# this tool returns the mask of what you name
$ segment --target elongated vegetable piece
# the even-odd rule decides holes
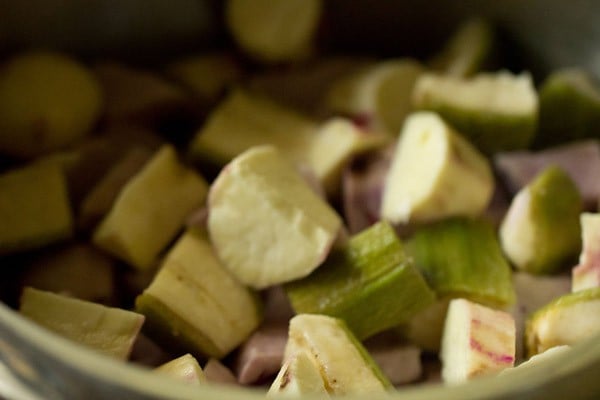
[[[206,382],[206,378],[197,360],[190,354],[186,354],[168,362],[156,368],[155,371],[172,377],[186,383],[198,385]]]
[[[442,374],[444,382],[453,384],[460,383],[477,377],[497,373],[504,369],[513,367],[515,359],[515,328],[514,321],[511,315],[505,312],[496,310],[462,299],[455,299],[450,302],[445,323],[440,357],[443,365]]]
[[[73,228],[72,215],[64,175],[58,164],[48,163],[39,163],[22,168],[6,172],[0,175],[0,241],[0,254],[31,249],[64,239],[71,236]]]
[[[248,54],[265,63],[274,63],[299,60],[308,57],[312,51],[312,43],[318,27],[323,6],[321,0],[290,0],[274,2],[267,0],[227,0],[225,8],[225,16],[228,28],[239,46]]]
[[[447,125],[437,114],[429,112],[418,112],[409,116],[403,128],[391,166],[386,179],[382,200],[381,217],[394,223],[414,223],[435,221],[450,216],[462,215],[475,216],[483,212],[491,198],[494,184],[490,167],[486,159],[460,135]]]
[[[405,255],[402,246],[393,229],[388,223],[381,222],[352,237],[344,249],[331,255],[324,265],[305,279],[292,282],[285,287],[293,307],[297,313],[309,313],[330,315],[344,320],[350,329],[360,340],[407,321],[415,314],[432,303],[434,295],[412,263]]]
[[[267,397],[279,397],[279,396],[292,398],[294,397],[309,396],[326,399],[330,398],[327,391],[319,366],[315,362],[311,354],[306,351],[298,351],[285,361],[276,378],[273,382],[267,394]]]
[[[183,349],[193,354],[221,358],[245,340],[258,325],[261,318],[261,310],[255,295],[231,276],[215,255],[207,239],[200,234],[189,231],[181,237],[167,255],[160,270],[150,285],[136,300],[136,310],[146,316],[148,332],[155,337],[163,339],[163,343],[170,343],[172,347]]]
[[[203,203],[207,190],[207,185],[203,178],[192,170],[187,168],[179,162],[173,147],[165,145],[155,154],[139,173],[134,176],[119,194],[112,208],[94,232],[93,241],[95,245],[123,260],[135,268],[144,269],[150,268],[157,256],[174,237],[183,225],[188,214]]]
[[[413,91],[413,101],[415,108],[437,112],[456,129],[463,134],[477,147],[486,154],[492,154],[499,151],[525,148],[530,144],[536,131],[538,118],[538,100],[530,75],[524,74],[515,76],[506,71],[494,74],[480,74],[468,79],[424,73],[418,80]]]
[[[90,302],[71,298],[48,292],[26,287],[21,298],[20,313],[39,324],[67,338],[107,355],[122,359],[127,359],[137,335],[144,322],[144,316],[133,312],[115,308],[111,308]]]
[[[592,213],[581,213],[580,220],[582,235],[582,250],[579,259],[579,263],[572,271],[572,292],[600,286],[600,214]]]
[[[600,288],[596,287],[564,295],[545,306],[536,312],[528,319],[526,327],[526,343],[529,357],[543,352],[550,348],[561,345],[572,345],[598,334],[600,330]]]
[[[330,395],[345,395],[384,392],[392,386],[363,346],[351,332],[342,320],[327,316],[312,314],[299,314],[290,320],[288,341],[285,354],[285,360],[289,360],[300,352],[308,352],[313,360],[318,366],[326,388]]]
[[[513,368],[508,368],[501,371],[499,375],[512,374],[519,371],[527,370],[533,367],[534,368],[547,360],[565,353],[570,350],[570,346],[566,345],[561,345],[559,346],[553,347],[547,350],[542,353],[537,354],[533,356],[528,360]]]
[[[246,151],[225,167],[212,185],[208,201],[209,211],[208,226],[211,238],[217,252],[224,264],[242,283],[258,289],[300,278],[309,274],[325,260],[341,226],[341,219],[330,206],[313,192],[277,149],[271,146],[259,146]]]
[[[540,274],[556,272],[572,257],[576,255],[580,247],[580,227],[579,216],[582,210],[582,203],[580,195],[576,186],[566,173],[558,167],[549,167],[541,173],[515,196],[507,213],[501,225],[499,233],[503,251],[516,268],[532,273]]]

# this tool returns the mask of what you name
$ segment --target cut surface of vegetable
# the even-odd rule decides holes
[[[224,168],[211,187],[208,202],[209,210],[208,227],[212,241],[223,264],[243,283],[258,289],[304,277],[313,271],[325,260],[341,226],[341,219],[331,207],[314,193],[274,146],[258,146],[243,153]]]
[[[483,212],[491,199],[494,183],[489,163],[470,143],[446,124],[439,115],[429,112],[417,112],[408,117],[403,128],[385,183],[382,199],[381,217],[394,223],[413,223],[435,221],[446,217],[460,215],[475,216]]]
[[[582,234],[582,250],[579,259],[579,263],[572,271],[572,292],[600,286],[600,214],[594,213],[582,213],[580,217],[581,230]]]
[[[547,360],[568,352],[571,346],[565,345],[561,345],[559,346],[553,347],[547,350],[542,353],[537,354],[533,356],[528,360],[522,363],[517,366],[512,368],[508,368],[500,372],[500,375],[511,374],[515,372],[526,370],[532,368],[534,368]]]
[[[26,287],[21,298],[20,313],[48,329],[67,338],[105,354],[124,360],[128,358],[135,340],[144,322],[144,316],[133,312],[115,308],[111,308],[90,302],[71,298],[48,292]]]
[[[511,315],[505,312],[496,310],[462,299],[455,299],[450,302],[445,323],[440,357],[443,365],[442,374],[444,382],[452,384],[461,383],[478,377],[497,373],[507,368],[513,367],[515,360],[515,328],[514,321]]]
[[[206,382],[206,378],[197,360],[190,354],[185,354],[156,368],[155,371],[166,375],[186,383],[198,385]]]
[[[298,351],[285,361],[278,374],[267,393],[267,397],[280,397],[297,398],[310,395],[314,398],[319,398],[326,399],[330,398],[318,364],[314,361],[313,356],[306,351]]]
[[[173,147],[166,145],[155,153],[148,163],[123,187],[111,209],[95,231],[93,237],[94,244],[138,269],[150,268],[158,255],[182,227],[188,214],[203,204],[207,191],[207,185],[203,178],[195,172],[181,164]]]
[[[499,234],[503,251],[514,266],[518,269],[538,274],[557,272],[569,258],[574,257],[579,251],[581,242],[579,217],[582,210],[582,203],[580,195],[576,186],[566,173],[558,167],[551,166],[542,172],[528,185],[515,196],[499,230]]]

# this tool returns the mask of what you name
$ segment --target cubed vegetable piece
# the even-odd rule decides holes
[[[206,378],[197,360],[190,354],[185,354],[162,365],[156,368],[155,371],[186,383],[191,384],[198,385],[206,382]]]
[[[600,288],[596,287],[564,295],[545,306],[536,312],[528,319],[526,327],[526,344],[529,357],[549,349],[560,345],[573,345],[600,333]]]
[[[94,76],[88,69],[74,60],[61,54],[46,52],[30,52],[16,55],[4,65],[0,77],[0,152],[19,158],[32,158],[71,145],[90,133],[102,109],[102,95],[99,85]]]
[[[291,0],[274,3],[268,0],[227,0],[225,7],[225,19],[230,32],[237,43],[247,54],[264,63],[277,63],[302,60],[312,54],[313,40],[317,32],[322,12],[323,5],[321,0]]]
[[[505,312],[492,309],[464,299],[455,299],[450,302],[445,323],[440,356],[443,365],[442,376],[444,382],[452,384],[461,383],[482,376],[494,374],[514,366],[515,358],[515,325],[512,316]]]
[[[582,235],[582,250],[579,259],[579,263],[572,271],[572,292],[600,286],[600,214],[592,213],[581,213],[580,220]]]
[[[330,315],[344,320],[350,329],[360,340],[384,330],[409,321],[415,314],[432,303],[434,299],[433,293],[411,261],[405,254],[393,228],[387,222],[381,222],[352,237],[344,248],[331,254],[326,263],[305,279],[286,284],[286,291],[296,312]]]
[[[273,382],[267,394],[267,397],[278,397],[299,398],[303,396],[311,396],[311,398],[329,399],[330,398],[318,365],[313,359],[312,355],[307,351],[298,351],[285,361],[280,370],[276,378]]]
[[[581,69],[571,68],[556,71],[549,75],[542,84],[539,91],[540,107],[540,120],[539,133],[536,139],[536,146],[545,146],[587,138],[599,138],[598,127],[600,123],[600,89],[591,76]]]
[[[516,268],[530,273],[541,274],[549,274],[557,271],[579,252],[581,242],[579,217],[582,210],[582,200],[577,188],[573,182],[563,170],[557,167],[551,166],[538,175],[535,179],[515,196],[507,213],[501,225],[499,233],[503,251]]]
[[[289,329],[289,337],[285,353],[285,361],[289,360],[300,352],[307,352],[314,363],[316,363],[323,379],[328,393],[332,395],[343,395],[373,393],[384,392],[392,386],[364,347],[351,332],[342,320],[328,316],[313,314],[300,314],[290,320]]]
[[[302,179],[298,173],[274,146],[257,146],[243,153],[224,168],[211,187],[208,200],[209,211],[208,226],[213,245],[224,264],[242,283],[259,289],[307,276],[325,260],[341,226],[341,219],[327,203],[316,195]]]
[[[461,78],[431,74],[423,74],[417,82],[413,94],[413,101],[415,108],[437,112],[456,129],[466,137],[477,147],[486,154],[492,154],[501,151],[525,148],[531,143],[537,129],[538,113],[538,98],[530,76],[526,74],[515,76],[505,71],[494,74],[479,74],[471,78]]]
[[[111,308],[98,304],[26,287],[21,298],[20,311],[23,315],[48,329],[69,339],[94,349],[104,354],[124,360],[128,358],[136,338],[144,322],[144,316],[133,312],[115,308]]]
[[[403,128],[386,180],[382,198],[381,217],[394,223],[414,223],[435,221],[446,217],[459,215],[476,216],[485,210],[493,193],[494,182],[489,163],[470,143],[446,124],[439,115],[429,112],[418,112],[409,116]]]
[[[0,175],[0,241],[0,254],[34,249],[70,237],[73,230],[73,219],[63,172],[57,164],[49,163],[39,163],[6,172]]]
[[[203,203],[207,190],[207,185],[203,178],[192,170],[187,168],[178,161],[174,147],[164,145],[150,160],[121,190],[112,208],[94,232],[93,241],[95,245],[123,260],[135,268],[142,269],[150,268],[158,255],[184,225],[186,216]]]
[[[147,317],[148,334],[175,349],[181,349],[197,355],[219,358],[223,357],[249,337],[252,331],[260,324],[261,310],[256,296],[232,277],[216,257],[207,238],[199,233],[190,231],[183,235],[165,257],[162,267],[150,285],[136,300],[136,310]]]

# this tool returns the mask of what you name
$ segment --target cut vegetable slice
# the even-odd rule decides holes
[[[94,244],[139,269],[146,269],[151,267],[157,256],[174,237],[184,224],[185,220],[189,213],[201,205],[206,195],[207,185],[203,178],[180,163],[173,147],[165,145],[158,151],[139,173],[134,176],[119,194],[111,210],[95,231],[93,238]]]
[[[515,357],[515,328],[514,321],[511,315],[505,312],[496,310],[462,299],[455,299],[450,302],[445,324],[440,357],[443,365],[442,374],[444,382],[454,384],[463,382],[478,377],[497,373],[504,369],[514,367]]]
[[[564,266],[565,262],[576,255],[580,248],[580,227],[579,216],[582,210],[582,201],[576,186],[566,173],[557,167],[549,167],[537,176],[534,181],[524,188],[515,196],[507,214],[501,225],[499,234],[503,251],[512,263],[519,269],[538,274],[555,272]]]
[[[450,128],[438,115],[430,112],[419,112],[409,116],[404,126],[385,184],[382,201],[381,217],[394,223],[414,223],[434,221],[450,216],[459,215],[475,216],[483,212],[491,198],[494,184],[492,173],[487,160],[461,136]]]
[[[553,347],[561,345],[572,345],[600,333],[600,288],[591,288],[562,296],[536,312],[528,319],[526,327],[526,343],[529,356],[541,353]]]
[[[346,247],[341,251],[332,254],[323,266],[306,278],[286,285],[286,291],[296,312],[303,313],[325,314],[342,319],[359,339],[363,339],[381,331],[406,322],[418,312],[432,303],[434,295],[412,263],[406,256],[400,242],[391,226],[383,221],[351,238]]]
[[[0,241],[0,254],[32,249],[67,238],[72,235],[73,223],[65,179],[59,165],[52,163],[39,163],[19,169],[13,170],[0,175]]]
[[[268,0],[228,0],[225,7],[225,14],[227,25],[235,40],[245,52],[263,62],[272,63],[298,60],[310,56],[313,39],[316,33],[322,12],[322,0],[289,0],[275,3]]]
[[[504,150],[511,150],[528,147],[537,129],[538,111],[538,99],[530,76],[526,74],[515,76],[505,71],[495,74],[480,74],[468,79],[424,73],[418,80],[413,91],[413,101],[415,108],[437,112],[456,129],[466,137],[483,152],[489,154]]]
[[[195,232],[187,232],[177,242],[167,255],[160,270],[151,284],[136,300],[136,310],[146,316],[148,330],[151,335],[163,339],[163,343],[170,343],[171,347],[185,350],[194,354],[218,358],[223,357],[245,340],[258,325],[261,318],[261,309],[254,294],[234,279],[216,257],[207,239]]]
[[[274,397],[278,396],[293,397],[310,396],[313,398],[319,398],[326,399],[330,398],[320,371],[319,367],[314,361],[311,355],[306,351],[299,351],[290,357],[282,366],[279,373],[270,388],[267,394],[268,397]]]
[[[502,371],[501,371],[499,375],[512,374],[513,372],[520,371],[534,367],[534,368],[547,360],[565,353],[570,350],[570,346],[562,345],[551,348],[547,350],[542,353],[537,354],[533,356],[528,360],[513,368],[508,368]]]
[[[579,265],[573,268],[572,273],[572,292],[600,286],[600,214],[586,213],[582,213],[580,217],[580,221],[582,233],[582,249],[579,260]]]
[[[246,151],[225,167],[212,185],[208,199],[209,211],[208,225],[211,238],[217,252],[227,268],[243,283],[256,288],[262,288],[307,276],[324,261],[341,227],[341,220],[332,208],[314,193],[274,146],[259,146]]]
[[[328,393],[332,395],[342,395],[384,392],[392,386],[363,346],[350,331],[342,320],[326,316],[313,314],[300,314],[290,320],[288,343],[286,347],[285,359],[289,360],[300,352],[308,352],[313,362],[317,364]]]
[[[102,353],[125,360],[129,355],[136,337],[144,321],[144,316],[133,312],[115,308],[110,308],[90,302],[74,299],[48,292],[26,287],[23,292],[21,299],[20,313],[39,324],[67,338],[96,350]]]
[[[201,384],[206,382],[206,378],[197,360],[190,354],[186,354],[168,362],[156,368],[155,371],[166,375],[186,383],[196,385]]]

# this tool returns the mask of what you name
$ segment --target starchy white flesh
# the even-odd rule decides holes
[[[315,362],[312,355],[306,351],[299,351],[286,360],[272,384],[267,394],[268,397],[293,397],[312,396],[312,398],[319,398],[326,399],[330,398],[319,367]]]
[[[443,365],[442,374],[444,382],[452,384],[461,383],[478,377],[497,373],[504,369],[512,367],[515,361],[515,325],[512,316],[505,312],[496,310],[462,299],[456,299],[451,301],[449,306],[444,329],[440,357]]]
[[[315,194],[297,172],[274,146],[258,146],[243,153],[224,168],[211,187],[208,200],[209,212],[208,227],[213,244],[219,256],[227,268],[243,283],[255,288],[263,288],[303,277],[309,274],[324,261],[341,227],[341,219],[329,205]]]
[[[184,225],[187,215],[203,204],[207,190],[207,185],[203,178],[194,171],[181,164],[173,147],[165,145],[151,158],[141,171],[126,184],[119,194],[112,208],[95,231],[93,238],[94,244],[138,269],[149,269],[158,255]]]
[[[518,267],[530,264],[535,256],[535,241],[536,234],[535,229],[535,225],[529,222],[533,220],[531,213],[531,195],[529,190],[523,189],[513,199],[510,207],[500,227],[499,234],[503,250],[512,264]]]
[[[307,352],[318,367],[328,393],[332,395],[342,395],[374,393],[386,391],[390,385],[366,350],[348,329],[343,321],[332,317],[314,314],[299,314],[290,320],[289,331],[289,337],[285,353],[285,360],[289,360],[301,352]]]
[[[427,222],[458,215],[475,216],[481,213],[486,207],[491,199],[494,183],[490,167],[486,159],[459,134],[452,130],[437,114],[429,112],[418,112],[409,116],[403,128],[384,188],[381,213],[383,218],[394,223]]]
[[[190,354],[186,354],[168,362],[156,368],[155,371],[169,376],[186,383],[197,385],[206,382],[206,378],[197,360]]]
[[[269,0],[227,0],[225,8],[225,16],[228,28],[240,47],[247,53],[263,62],[280,62],[298,60],[310,55],[313,38],[317,30],[322,10],[322,0],[290,0],[273,2]]]
[[[580,218],[582,233],[582,251],[579,259],[579,263],[572,271],[572,292],[600,286],[600,214],[594,213],[582,213]]]
[[[502,371],[501,371],[499,375],[511,374],[517,371],[521,371],[535,367],[548,360],[559,355],[563,354],[569,350],[570,346],[566,345],[562,345],[551,348],[547,350],[542,353],[534,355],[528,360],[513,368],[508,368]]]

